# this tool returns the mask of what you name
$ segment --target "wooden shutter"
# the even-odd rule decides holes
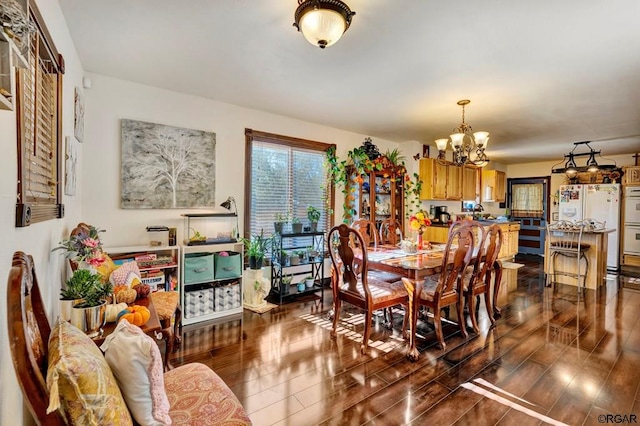
[[[17,78],[18,162],[18,180],[16,212],[16,226],[20,227],[47,220],[62,217],[64,209],[61,203],[61,141],[62,61],[51,41],[39,13],[34,6],[30,5],[30,18],[38,29],[31,39],[28,60],[29,64],[28,68],[18,70]]]

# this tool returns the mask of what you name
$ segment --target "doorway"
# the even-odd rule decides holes
[[[545,233],[548,215],[548,203],[549,197],[550,177],[539,177],[537,178],[516,178],[508,179],[507,184],[507,204],[510,210],[512,220],[520,222],[520,230],[518,244],[518,253],[529,254],[544,255],[545,239]]]

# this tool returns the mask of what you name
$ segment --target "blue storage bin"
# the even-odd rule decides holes
[[[239,252],[227,251],[228,256],[222,256],[218,253],[215,253],[214,259],[215,267],[215,280],[241,277],[242,273],[242,259]]]
[[[185,255],[184,266],[184,284],[200,283],[214,280],[214,258],[213,253],[190,253]]]

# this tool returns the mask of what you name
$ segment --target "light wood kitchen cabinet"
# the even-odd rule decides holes
[[[462,171],[463,167],[448,165],[447,170],[446,199],[449,200],[462,200]]]
[[[624,171],[623,184],[626,185],[640,185],[640,166],[628,166],[624,167]]]
[[[477,195],[478,168],[465,166],[466,167],[462,167],[462,200],[476,200]]]
[[[429,226],[423,234],[423,240],[427,242],[436,243],[446,243],[448,238],[449,227],[443,226]]]
[[[482,202],[505,202],[506,198],[506,175],[504,172],[496,170],[482,170]]]
[[[462,168],[449,164],[441,164],[433,158],[424,158],[420,160],[420,178],[422,182],[422,186],[420,196],[421,200],[462,200]]]

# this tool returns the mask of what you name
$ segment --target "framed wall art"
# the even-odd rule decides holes
[[[215,153],[216,137],[215,133],[127,119],[122,119],[121,206],[126,209],[149,209],[215,207]]]
[[[67,136],[65,139],[65,176],[64,191],[65,195],[72,196],[76,194],[77,166],[77,151],[75,145],[74,137]]]
[[[84,100],[83,95],[80,88],[75,87],[74,94],[74,135],[77,140],[82,143],[84,140]]]

